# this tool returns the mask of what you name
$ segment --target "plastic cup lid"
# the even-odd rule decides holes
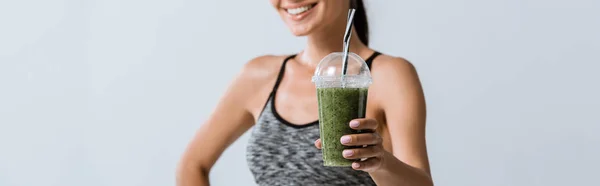
[[[368,87],[372,82],[370,71],[365,61],[361,57],[354,53],[350,52],[348,55],[348,61],[346,73],[347,74],[343,75],[343,52],[334,52],[322,59],[316,69],[312,80],[316,85],[318,87],[347,87],[351,88],[362,87]]]

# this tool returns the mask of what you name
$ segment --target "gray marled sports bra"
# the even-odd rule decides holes
[[[288,60],[295,57],[295,54],[286,58],[283,63],[273,90],[270,95],[256,124],[251,131],[246,157],[248,165],[258,185],[300,185],[304,186],[323,185],[342,185],[346,186],[363,185],[367,186],[372,185],[376,185],[367,172],[354,170],[349,167],[327,167],[323,166],[322,156],[321,151],[314,146],[314,141],[319,138],[319,132],[318,121],[302,125],[293,124],[287,121],[280,116],[275,108],[275,95],[281,80],[283,78],[285,66]],[[372,62],[380,53],[376,52],[365,60],[370,69]]]

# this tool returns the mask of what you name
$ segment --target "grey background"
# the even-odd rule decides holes
[[[83,185],[94,186],[173,185],[176,164],[187,142],[212,109],[230,81],[246,61],[261,54],[290,54],[302,49],[305,39],[293,37],[267,1],[129,0],[0,0],[0,186],[38,185],[67,186]],[[525,186],[600,185],[596,178],[600,154],[600,82],[600,10],[600,0],[540,0],[378,1],[370,0],[368,4],[372,35],[372,47],[385,53],[406,58],[414,63],[421,77],[428,104],[428,146],[435,183],[442,186]],[[210,176],[213,185],[254,185],[244,158],[247,133],[228,149],[215,166]]]

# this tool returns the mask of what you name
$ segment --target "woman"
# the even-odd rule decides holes
[[[308,41],[305,49],[293,55],[283,56],[262,56],[249,61],[244,67],[220,101],[214,112],[196,134],[182,158],[178,173],[178,185],[183,186],[209,185],[208,176],[210,169],[223,151],[241,135],[254,126],[247,150],[247,161],[256,181],[260,185],[397,185],[424,186],[433,185],[430,173],[425,140],[425,101],[417,74],[413,66],[402,58],[383,55],[368,47],[368,25],[363,3],[359,0],[344,1],[322,0],[271,0],[272,4],[294,35],[299,36],[306,36]],[[364,161],[354,162],[351,167],[324,167],[322,164],[318,126],[318,109],[315,86],[310,80],[319,61],[330,53],[340,51],[345,28],[348,10],[352,5],[357,10],[350,50],[368,61],[374,82],[369,89],[366,118],[358,118],[347,124],[354,129],[371,129],[372,133],[348,135],[341,138],[340,143],[350,146],[369,145],[363,148],[346,150],[342,154],[349,159],[368,158]]]

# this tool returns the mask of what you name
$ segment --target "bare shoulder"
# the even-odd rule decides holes
[[[245,78],[259,79],[266,78],[272,75],[277,73],[281,64],[283,57],[274,55],[262,55],[264,56],[259,56],[252,59],[247,62],[243,67],[241,75]]]
[[[246,104],[246,108],[256,119],[266,99],[267,99],[274,85],[283,62],[286,57],[287,56],[267,55],[256,57],[248,61],[243,67],[237,78],[235,85],[237,88],[233,93],[240,97]]]
[[[387,55],[381,55],[374,61],[372,66],[373,70],[372,74],[374,79],[384,79],[389,82],[390,81],[398,81],[415,80],[415,78],[418,78],[417,72],[415,66],[411,62],[404,58]]]
[[[376,58],[372,65],[373,69],[372,73],[373,81],[373,87],[378,96],[375,98],[383,110],[394,112],[405,107],[417,108],[416,110],[421,110],[424,102],[424,96],[421,84],[415,68],[413,64],[404,58],[385,55],[381,55],[380,57]]]
[[[252,59],[247,62],[243,67],[240,73],[238,77],[245,81],[249,81],[253,83],[261,83],[263,84],[275,79],[286,56],[270,55],[262,55],[264,56],[259,56]]]

